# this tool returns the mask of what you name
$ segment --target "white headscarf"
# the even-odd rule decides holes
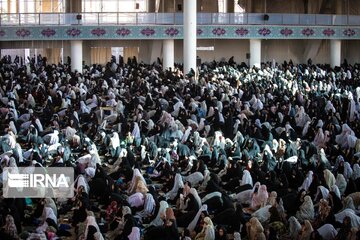
[[[336,187],[337,185],[342,196],[344,194],[346,189],[347,183],[343,175],[342,174],[338,174],[336,180]]]
[[[180,110],[182,108],[184,108],[183,103],[180,101],[179,100],[176,104],[175,103],[173,107],[174,109],[174,110],[171,114],[172,116],[177,118]]]
[[[296,216],[299,221],[310,220],[310,221],[314,219],[315,214],[314,210],[314,206],[310,196],[308,196],[308,195],[304,197],[304,201],[302,205],[301,205],[299,210],[296,214]]]
[[[250,172],[248,170],[244,170],[243,173],[242,179],[241,181],[241,185],[243,185],[250,184],[253,188],[253,182]]]
[[[204,180],[204,176],[203,175],[201,172],[195,172],[186,177],[186,181],[190,182],[192,186],[197,186],[200,182]]]
[[[272,206],[273,205],[267,205],[263,207],[262,207],[250,215],[253,217],[255,217],[262,223],[263,223],[267,222],[270,218],[271,216],[269,210]]]
[[[50,139],[49,144],[52,145],[57,144],[59,141],[59,131],[57,130],[53,130],[55,131],[51,134],[50,135]]]
[[[320,148],[325,146],[325,141],[326,143],[325,135],[322,128],[319,128],[316,134],[313,142],[316,147]]]
[[[348,196],[344,199],[343,204],[343,210],[348,209],[350,209],[353,210],[357,215],[358,211],[355,207],[353,198],[349,196]]]
[[[129,236],[128,234],[128,239],[131,240],[139,240],[141,239],[140,234],[140,229],[137,227],[132,227],[132,231],[131,232]]]
[[[329,191],[328,189],[323,186],[318,186],[317,191],[315,198],[315,200],[324,199],[328,199]],[[321,192],[322,197],[320,199],[319,195]]]
[[[144,196],[144,194],[140,192],[137,192],[133,194],[128,197],[128,202],[131,207],[139,207],[143,206],[145,201]]]
[[[289,218],[289,222],[290,234],[291,239],[297,239],[301,230],[301,225],[297,219],[296,217],[292,216]]]
[[[337,185],[333,184],[335,185],[331,186],[331,191],[335,193],[336,196],[340,199],[341,199],[341,194],[339,189]]]
[[[207,211],[207,209],[208,209],[206,204],[205,204],[201,206],[193,220],[191,221],[187,228],[191,233],[195,228],[196,227],[201,214],[203,211]]]
[[[43,219],[44,221],[49,218],[53,220],[56,224],[57,222],[57,218],[52,208],[50,207],[48,207],[44,206],[43,213]]]
[[[302,185],[299,189],[299,190],[304,189],[305,191],[309,191],[308,190],[313,180],[313,172],[311,171],[309,171],[305,180],[304,180]]]
[[[120,146],[120,141],[119,136],[117,132],[113,132],[113,136],[110,139],[110,146],[114,149],[115,149]]]
[[[328,224],[326,224],[324,225],[317,229],[317,230],[324,240],[325,239],[335,239],[336,235],[337,235],[337,231],[336,230],[333,226],[334,225]]]
[[[184,187],[184,185],[181,174],[179,173],[178,172],[175,176],[174,183],[172,190],[171,190],[165,195],[167,199],[174,200],[175,197],[177,196],[179,189]]]
[[[75,131],[77,130],[69,126],[67,127],[66,127],[65,131],[65,135],[67,140],[72,140],[72,139],[75,135],[77,131]]]
[[[187,141],[191,133],[191,131],[192,129],[189,125],[185,132],[182,138],[181,142],[184,143]]]
[[[204,220],[204,224],[202,232],[206,234],[205,235],[204,240],[215,240],[215,231],[214,226],[210,218],[209,217],[205,217]]]
[[[45,232],[48,227],[48,222],[47,224],[46,219],[52,219],[57,225],[57,218],[52,208],[44,206],[43,213],[42,212],[43,223],[42,225],[36,228],[36,232],[41,233]]]
[[[9,126],[9,127],[14,134],[17,135],[17,131],[16,127],[14,123],[14,121],[10,121]]]
[[[157,226],[162,226],[163,224],[163,220],[161,218],[162,215],[165,215],[166,210],[169,206],[167,202],[166,201],[162,201],[161,200],[160,205],[156,218],[155,216],[155,219],[149,224],[156,227]]]
[[[236,134],[238,132],[238,128],[240,124],[241,123],[239,119],[236,119],[235,124],[233,126],[233,130],[234,128],[233,133],[234,134]]]
[[[307,121],[308,117],[303,106],[301,106],[298,110],[298,111],[295,116],[295,118],[296,126],[300,127],[304,127],[304,126]]]
[[[141,138],[140,131],[140,129],[137,122],[134,122],[134,126],[132,132],[132,136],[136,139]]]
[[[332,113],[336,113],[336,110],[333,105],[331,101],[329,100],[328,100],[325,107],[325,111],[327,112],[331,111]]]
[[[355,180],[360,177],[360,167],[358,163],[357,163],[355,164],[354,164],[353,168],[353,172],[352,179]]]
[[[324,171],[324,178],[325,182],[329,188],[330,187],[333,186],[336,182],[336,180],[333,174],[330,170],[326,169]]]
[[[268,198],[268,194],[267,190],[266,185],[262,185],[258,188],[258,192],[252,196],[251,205],[252,208],[257,209],[264,206],[266,203]]]
[[[82,186],[84,187],[84,191],[88,194],[90,189],[88,183],[88,182],[84,176],[83,175],[79,175],[75,181],[74,180],[74,184],[78,183],[77,184],[76,190],[78,191],[81,185]]]
[[[202,205],[201,199],[198,194],[197,190],[195,188],[191,188],[190,190],[190,194],[192,194],[198,204],[199,209]]]
[[[262,225],[259,220],[255,217],[252,217],[248,223],[248,226],[250,226],[250,232],[248,233],[249,237],[250,240],[265,239],[264,230],[263,226]]]
[[[336,135],[335,142],[340,145],[340,146],[345,148],[349,147],[348,142],[348,136],[355,136],[355,134],[353,130],[346,124],[343,124],[342,127],[342,132],[338,135]]]
[[[55,215],[56,217],[57,215],[57,208],[55,203],[53,199],[51,198],[45,198],[45,207],[50,207],[53,211]]]
[[[94,177],[96,173],[96,169],[91,167],[87,167],[85,170],[86,175],[91,178],[95,178]]]
[[[344,172],[343,174],[346,180],[350,179],[352,177],[353,171],[349,162],[344,162]]]
[[[86,113],[89,114],[91,110],[89,107],[88,108],[84,101],[80,101],[80,105],[81,111],[82,113]]]
[[[144,209],[143,211],[146,216],[148,215],[152,215],[155,209],[156,204],[154,199],[152,195],[153,194],[147,193],[145,199]]]
[[[98,232],[93,235],[97,234],[96,235],[96,239],[98,240],[102,240],[103,238],[100,232],[100,230],[96,221],[95,217],[90,215],[91,216],[87,216],[86,223],[85,233],[84,234],[84,238],[87,239],[88,235],[88,230],[89,226],[93,226],[95,227],[97,231]]]
[[[133,168],[133,176],[131,182],[131,184],[129,190],[130,193],[134,192],[137,186],[135,185],[136,183],[136,177],[140,177],[142,182],[144,182],[145,186],[147,185],[145,180],[143,176],[140,172],[139,169],[135,168],[134,170]]]

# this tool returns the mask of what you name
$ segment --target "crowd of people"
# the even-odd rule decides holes
[[[136,58],[116,62],[114,57],[104,66],[98,65],[84,66],[83,72],[71,72],[70,64],[48,65],[45,58],[12,60],[10,56],[4,56],[0,63],[0,113],[1,117],[0,158],[1,168],[31,166],[41,168],[70,167],[75,169],[74,195],[72,199],[0,198],[0,239],[70,239],[163,240],[288,239],[360,239],[360,169],[359,165],[360,151],[360,65],[344,62],[341,67],[331,68],[327,65],[285,63],[265,62],[258,68],[235,63],[232,57],[227,61],[203,63],[194,71],[183,73],[180,65],[163,71],[160,60],[151,65],[137,62]]]

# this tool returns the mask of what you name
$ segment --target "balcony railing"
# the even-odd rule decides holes
[[[33,25],[75,25],[79,24],[84,25],[170,25],[183,25],[183,13],[139,13],[107,12],[92,12],[90,13],[81,13],[77,14],[69,13],[32,13],[10,14],[0,14],[0,26]],[[316,25],[322,26],[326,25],[333,26],[355,25],[360,26],[360,16],[356,15],[337,15],[315,14],[268,14],[268,20],[264,20],[264,13],[197,13],[197,24],[200,25]]]

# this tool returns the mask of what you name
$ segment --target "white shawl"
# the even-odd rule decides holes
[[[163,220],[161,218],[162,215],[165,216],[165,212],[166,210],[169,206],[167,202],[166,201],[162,201],[161,200],[160,205],[157,215],[154,220],[149,224],[152,226],[156,226],[154,227],[161,226],[163,225]]]
[[[177,173],[175,176],[174,183],[172,190],[171,190],[167,193],[165,195],[166,198],[172,200],[177,196],[179,189],[184,187],[184,185],[181,174]]]

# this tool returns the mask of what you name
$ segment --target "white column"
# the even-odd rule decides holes
[[[166,69],[172,68],[173,71],[174,65],[174,40],[172,39],[165,39],[167,40],[163,40],[163,67],[164,71]]]
[[[341,40],[330,40],[330,61],[331,67],[341,66]]]
[[[196,70],[196,52],[197,30],[197,23],[196,19],[197,7],[197,0],[184,0],[184,55],[184,74],[187,74],[191,69],[192,68],[195,72]]]
[[[250,67],[256,66],[256,67],[260,68],[261,66],[261,39],[250,39]]]
[[[25,63],[29,63],[28,57],[29,58],[31,59],[30,53],[30,50],[31,49],[28,48],[24,49],[24,53]]]
[[[82,40],[74,40],[72,41],[71,42],[71,70],[74,72],[76,69],[78,72],[82,72],[83,53],[83,51]]]
[[[219,9],[219,12],[226,13],[228,12],[228,0],[223,0],[223,9]]]

